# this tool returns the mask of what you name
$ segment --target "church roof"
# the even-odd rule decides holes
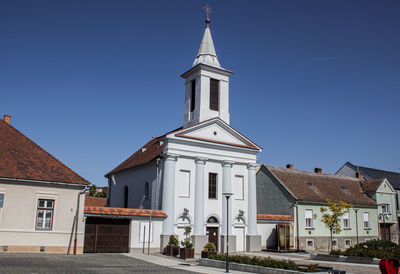
[[[316,202],[324,202],[328,199],[335,201],[342,201],[358,205],[376,205],[375,201],[365,195],[359,180],[360,179],[336,175],[311,172],[288,168],[284,168],[267,165],[262,165],[270,171],[293,197],[299,201]]]
[[[198,53],[193,63],[193,67],[194,67],[199,64],[206,64],[214,67],[221,68],[220,64],[217,57],[211,33],[209,26],[209,19],[207,19],[206,22],[206,26],[202,39]]]
[[[0,166],[0,177],[6,179],[38,181],[60,183],[86,185],[91,184],[65,165],[34,142],[2,119],[0,119],[0,153],[1,157]]]

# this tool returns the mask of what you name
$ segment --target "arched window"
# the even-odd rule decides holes
[[[145,196],[145,200],[148,200],[149,198],[149,184],[147,181],[145,184],[145,190],[144,194]]]
[[[209,218],[208,217],[207,223],[218,224],[219,222],[217,218],[213,216]]]
[[[124,207],[127,208],[128,208],[128,197],[129,195],[128,186],[125,186],[124,189]]]

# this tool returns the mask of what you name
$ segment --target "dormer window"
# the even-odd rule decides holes
[[[215,111],[219,111],[219,81],[214,79],[210,79],[210,109]]]
[[[190,112],[193,112],[195,108],[195,95],[196,81],[194,78],[191,82],[191,99]]]

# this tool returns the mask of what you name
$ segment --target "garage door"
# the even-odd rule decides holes
[[[130,219],[111,219],[107,218],[87,217],[85,230],[84,251],[86,253],[114,253],[129,252],[129,243]]]

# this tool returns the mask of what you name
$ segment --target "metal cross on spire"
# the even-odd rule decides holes
[[[206,26],[207,28],[210,22],[209,15],[212,11],[212,10],[209,5],[210,4],[206,4],[204,8],[203,8],[206,13]]]

